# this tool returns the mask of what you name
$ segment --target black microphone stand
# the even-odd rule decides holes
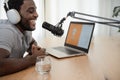
[[[61,28],[63,23],[67,18],[68,16],[69,18],[69,16],[76,19],[83,20],[91,22],[96,23],[107,25],[114,27],[115,27],[119,28],[119,32],[120,30],[120,20],[117,20],[103,17],[92,15],[78,12],[76,12],[72,11],[74,12],[69,12],[66,17],[65,16],[62,20],[61,18],[61,21],[57,24],[60,25]],[[107,22],[97,21],[83,18],[75,16],[77,15],[82,15],[95,18],[106,20],[109,20]]]

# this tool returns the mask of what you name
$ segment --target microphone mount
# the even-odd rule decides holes
[[[61,19],[60,22],[59,22],[55,25],[60,28],[62,28],[63,22],[67,19],[65,17]]]

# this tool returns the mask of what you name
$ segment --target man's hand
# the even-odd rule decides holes
[[[41,55],[45,55],[45,53],[46,49],[44,48],[42,48],[33,44],[31,49],[32,55],[41,56]]]

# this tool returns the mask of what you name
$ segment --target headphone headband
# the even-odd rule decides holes
[[[5,3],[8,10],[9,10],[8,1],[10,0],[5,0],[4,3]]]

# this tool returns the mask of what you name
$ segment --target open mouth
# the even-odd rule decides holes
[[[35,29],[36,22],[35,21],[37,20],[30,20],[30,27],[33,29]]]

